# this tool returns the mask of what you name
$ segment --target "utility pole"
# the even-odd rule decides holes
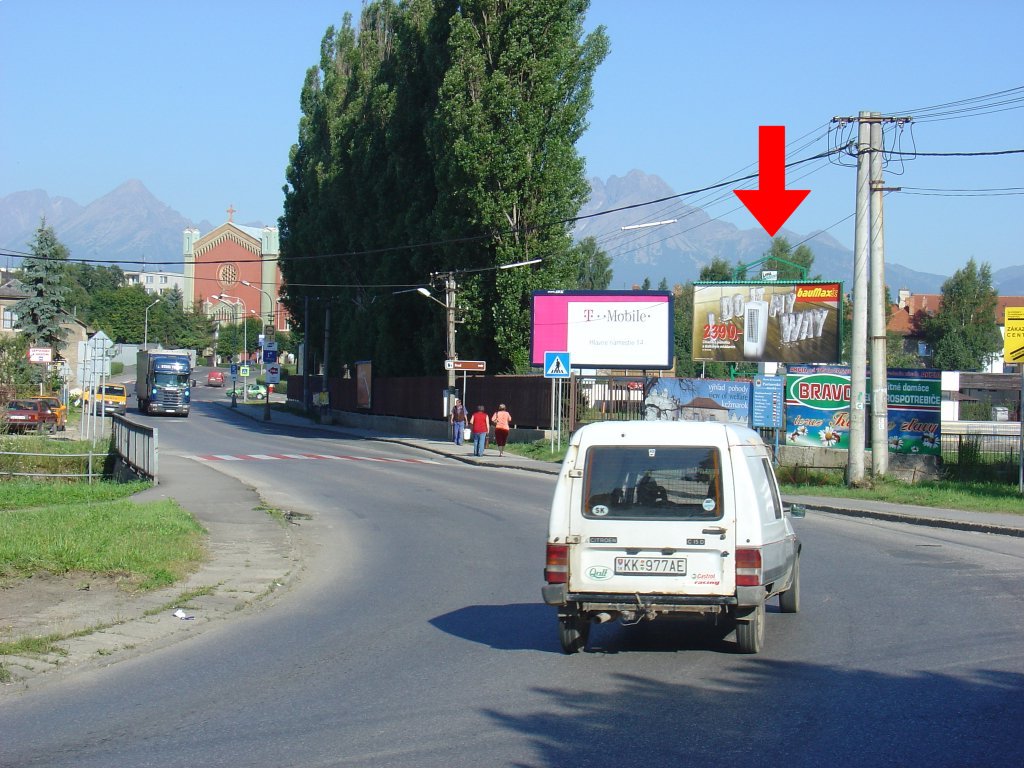
[[[871,440],[873,477],[878,478],[885,476],[888,470],[888,406],[886,316],[885,297],[884,262],[883,174],[882,169],[883,136],[880,112],[871,112],[870,135],[871,217],[870,266],[870,347],[871,401]]]
[[[847,475],[847,484],[853,486],[863,484],[865,476],[865,442],[866,346],[867,324],[869,223],[869,171],[870,125],[867,121],[869,113],[862,111],[859,115],[859,125],[857,145],[857,178],[854,253],[854,273],[852,327],[850,421]]]
[[[309,305],[309,297],[307,294],[304,298],[304,310],[302,356],[303,392],[303,404],[304,412],[308,413],[311,405],[309,373],[310,349],[310,339],[309,324],[310,320]]]
[[[871,399],[872,411],[871,430],[872,470],[876,477],[884,476],[888,469],[888,390],[887,377],[883,194],[885,190],[882,173],[884,147],[882,126],[885,122],[900,124],[911,121],[910,117],[885,116],[877,112],[860,111],[858,117],[835,117],[833,123],[858,122],[856,211],[855,228],[852,344],[850,352],[851,382],[850,422],[847,479],[847,485],[861,485],[865,480],[866,404],[866,373],[868,362],[868,317],[871,322]],[[870,261],[870,287],[868,278]]]
[[[329,399],[329,383],[328,374],[329,352],[330,318],[330,302],[326,304],[325,314],[324,337],[324,348],[322,368],[322,392],[327,393]],[[322,419],[323,410],[321,410],[321,421]],[[330,407],[328,398],[328,408]]]
[[[455,336],[456,334],[456,285],[454,272],[450,271],[445,274],[445,298],[447,341],[447,360],[454,361],[457,357]],[[447,371],[448,377],[448,411],[450,414],[452,395],[456,385],[456,372],[453,367]]]

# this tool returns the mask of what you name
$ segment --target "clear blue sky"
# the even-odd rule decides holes
[[[0,195],[37,188],[87,204],[131,178],[140,179],[155,196],[193,221],[222,222],[231,203],[239,222],[275,223],[280,214],[287,153],[297,137],[298,98],[305,71],[319,59],[319,45],[326,28],[362,6],[351,0],[98,0],[0,0]],[[612,48],[596,79],[590,130],[580,144],[591,177],[623,176],[633,168],[662,177],[677,193],[756,171],[758,125],[785,125],[788,139],[818,139],[792,155],[795,160],[826,150],[829,118],[870,110],[897,115],[1024,85],[1024,2],[863,2],[855,4],[593,0],[587,26],[606,25]],[[885,199],[887,259],[924,271],[950,274],[972,256],[997,268],[1024,263],[1024,197],[893,194]],[[923,152],[982,151],[1024,148],[1024,101],[1005,104],[992,114],[961,113],[944,120],[921,120],[904,133],[903,147]],[[1024,155],[980,158],[920,158],[890,167],[886,180],[892,186],[950,190],[1024,187]],[[830,227],[854,211],[855,170],[820,162],[789,171],[789,186],[812,192],[786,226],[801,234]],[[748,229],[758,225],[728,193],[721,202],[699,199],[711,215]],[[840,242],[853,247],[853,219],[828,230]],[[659,207],[637,213],[637,221],[665,216]]]

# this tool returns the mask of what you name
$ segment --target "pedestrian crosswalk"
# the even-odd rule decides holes
[[[218,454],[194,455],[186,457],[198,461],[206,462],[235,461],[272,461],[315,460],[390,463],[429,464],[437,464],[438,462],[427,459],[388,457],[379,457],[310,453],[277,453],[273,454]]]

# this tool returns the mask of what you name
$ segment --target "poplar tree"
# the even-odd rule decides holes
[[[443,312],[431,302],[405,294],[429,283],[431,274],[455,272],[459,283],[460,357],[486,359],[492,371],[528,369],[530,292],[542,288],[574,288],[584,253],[572,247],[569,224],[588,195],[583,163],[574,146],[585,129],[593,75],[608,50],[603,28],[583,37],[581,26],[588,2],[411,0],[403,4],[382,0],[364,5],[356,30],[350,15],[324,36],[319,67],[309,70],[301,94],[300,136],[290,155],[281,230],[282,268],[289,287],[286,303],[307,339],[322,338],[329,306],[331,346],[349,359],[370,358],[383,374],[437,371],[446,337]],[[540,258],[540,267],[502,270],[499,266]],[[309,328],[304,328],[306,303],[310,305]]]

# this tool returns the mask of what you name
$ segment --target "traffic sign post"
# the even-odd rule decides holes
[[[1024,361],[1024,317],[1024,307],[1006,307],[1004,313],[1004,358],[1005,362],[1017,364],[1020,368],[1021,374],[1020,408],[1021,420],[1018,481],[1019,493],[1024,494],[1024,438]]]
[[[552,436],[551,449],[554,453],[557,432],[557,443],[559,450],[561,443],[562,407],[562,382],[570,377],[571,373],[570,355],[568,351],[553,352],[545,351],[544,356],[544,377],[552,380],[552,402],[551,406]]]

